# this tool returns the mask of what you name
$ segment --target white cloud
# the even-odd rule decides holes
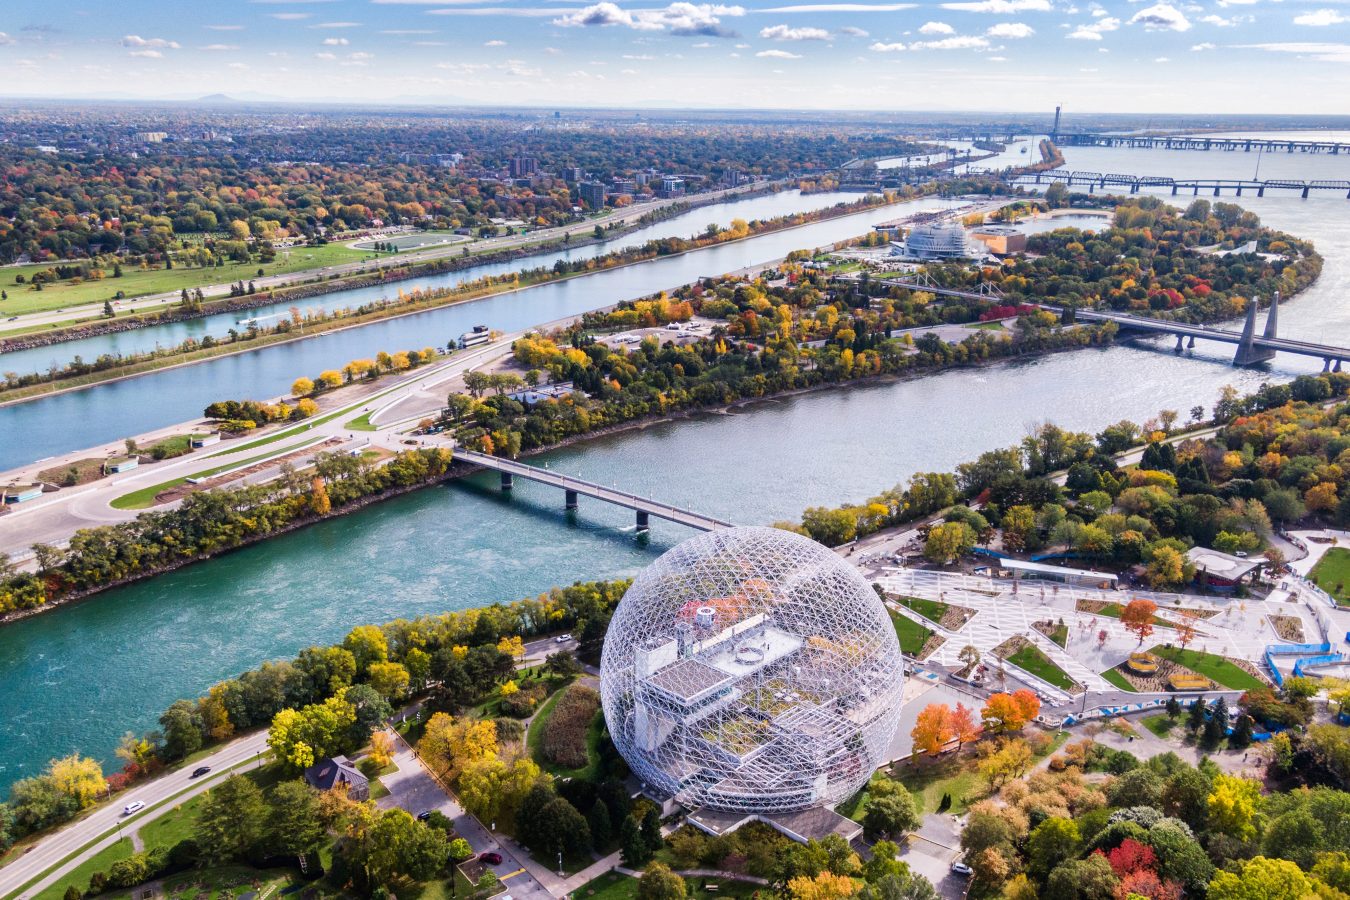
[[[1171,60],[1167,57],[1158,57],[1154,59],[1154,63],[1169,63]]]
[[[1092,3],[1090,10],[1090,14],[1095,18],[1099,18],[1108,16],[1108,11],[1103,7],[1096,3]]]
[[[1350,43],[1312,42],[1272,42],[1236,46],[1242,49],[1258,49],[1273,52],[1297,54],[1318,61],[1345,63],[1350,63]]]
[[[147,39],[137,35],[125,35],[120,42],[121,46],[128,48],[173,49],[179,49],[180,45],[176,42],[162,38],[153,38]]]
[[[221,52],[236,51],[240,49],[240,47],[236,45],[222,44],[211,44],[199,48],[204,51],[215,52]]]
[[[884,53],[901,52],[907,50],[907,46],[903,42],[891,43],[875,42],[868,47],[872,52]]]
[[[619,25],[641,31],[668,31],[672,34],[729,37],[735,34],[720,24],[722,17],[744,16],[744,7],[676,2],[662,9],[649,9],[625,10],[609,0],[603,1],[552,20],[553,24],[562,27],[609,26]]]
[[[1203,42],[1193,45],[1190,49],[1194,52],[1202,52],[1216,49],[1216,45],[1211,42]]]
[[[343,29],[360,27],[361,23],[346,21],[333,21],[331,22],[317,23],[307,27],[314,29]]]
[[[1312,12],[1301,14],[1293,19],[1294,24],[1302,26],[1315,27],[1325,27],[1350,22],[1350,19],[1333,9],[1319,9]]]
[[[988,37],[1007,39],[1021,39],[1029,37],[1034,33],[1034,28],[1024,23],[1000,23],[993,26],[985,32]]]
[[[1097,41],[1101,41],[1104,33],[1117,30],[1120,26],[1120,20],[1109,16],[1104,18],[1100,18],[1091,24],[1080,25],[1066,36],[1067,39]]]
[[[380,34],[398,36],[406,36],[429,35],[438,33],[432,29],[387,29],[379,31]]]
[[[991,14],[1012,14],[1031,11],[1048,12],[1053,8],[1049,0],[970,0],[970,2],[952,2],[942,3],[941,7],[945,9]]]
[[[134,57],[162,59],[163,54],[159,50],[149,49],[145,49],[143,50],[139,50],[131,51],[130,55]]]
[[[766,50],[756,53],[756,57],[762,58],[783,59],[801,59],[800,55],[791,53],[787,51],[774,49],[775,50]]]
[[[1172,31],[1183,32],[1188,30],[1192,27],[1190,22],[1180,10],[1166,2],[1161,2],[1139,11],[1129,21],[1130,25],[1143,25],[1146,30],[1153,31]]]
[[[349,45],[350,41],[348,39],[339,37],[331,37],[323,40],[321,44],[325,46],[344,46]]]
[[[328,52],[319,52],[314,54],[314,58],[326,61],[332,61],[337,59],[336,53]]]
[[[213,24],[203,26],[206,30],[221,31],[239,31],[244,29],[244,25],[234,24]]]
[[[816,4],[803,4],[768,8],[758,11],[766,13],[836,12],[890,12],[906,10],[914,8],[918,5],[913,3],[872,4],[850,3],[818,3]]]
[[[1006,62],[1008,58],[1001,56],[990,56],[985,58],[991,62]]]
[[[985,38],[977,36],[955,36],[932,41],[918,41],[910,44],[910,50],[943,50],[982,49],[988,47],[989,43]]]
[[[621,57],[626,60],[641,61],[652,61],[656,59],[655,56],[647,54],[625,54]]]
[[[928,35],[937,34],[951,35],[955,33],[955,29],[950,25],[944,22],[936,21],[928,21],[918,29],[920,33]]]
[[[827,40],[831,37],[829,32],[823,29],[811,27],[792,28],[785,24],[781,24],[764,28],[760,32],[760,38],[779,41]]]
[[[1222,28],[1233,27],[1243,22],[1251,20],[1251,17],[1235,16],[1227,18],[1214,14],[1210,14],[1204,16],[1199,19],[1200,22]]]
[[[850,36],[864,38],[869,36],[869,32],[861,28],[854,26],[844,26],[838,29],[839,33]]]
[[[311,13],[287,12],[278,13],[267,14],[272,18],[282,21],[298,21],[313,17]]]
[[[499,47],[506,46],[508,42],[498,39],[486,41],[483,46],[488,47]]]

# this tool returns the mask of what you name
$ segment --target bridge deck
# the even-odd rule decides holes
[[[706,531],[734,527],[732,523],[613,488],[536,467],[516,461],[456,448],[454,454],[456,460],[584,495],[699,530]]]

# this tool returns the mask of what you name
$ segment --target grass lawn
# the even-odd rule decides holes
[[[146,455],[153,455],[155,448],[164,448],[166,459],[182,455],[191,451],[190,435],[175,435],[158,442],[142,450]]]
[[[572,897],[582,900],[633,900],[637,897],[638,878],[611,871],[599,876],[572,893]],[[705,900],[709,898],[725,896],[738,897],[747,897],[764,887],[752,883],[720,878],[691,878],[685,878],[687,897],[693,900]],[[716,892],[706,891],[704,884],[717,885]]]
[[[1021,668],[1064,690],[1071,690],[1076,683],[1057,665],[1037,647],[1028,644],[1023,646],[1016,652],[1007,657],[1008,661]]]
[[[1178,724],[1178,720],[1163,713],[1143,717],[1142,724],[1151,732],[1161,738],[1166,738],[1171,730]]]
[[[1054,642],[1063,648],[1067,647],[1068,629],[1067,624],[1058,624],[1048,636]]]
[[[69,886],[75,886],[83,892],[88,890],[90,877],[96,872],[106,870],[113,862],[130,857],[134,853],[129,836],[122,839],[105,848],[68,872],[62,877],[36,895],[36,900],[61,900]]]
[[[996,321],[988,321],[990,322],[973,323],[966,326],[969,328],[979,330],[1001,331],[1006,330],[1002,322]]]
[[[1108,604],[1099,611],[1098,614],[1119,619],[1123,611],[1123,605],[1114,602]],[[1166,620],[1154,615],[1151,619],[1152,625],[1173,628],[1177,627],[1174,623]]]
[[[1350,591],[1346,587],[1350,582],[1350,550],[1338,547],[1329,548],[1309,573],[1310,579],[1334,598],[1339,605],[1350,605]]]
[[[367,412],[356,418],[344,423],[344,427],[353,430],[372,432],[376,431],[377,427],[372,424],[370,420],[371,413]]]
[[[1102,677],[1113,685],[1124,691],[1131,692],[1137,692],[1137,690],[1125,677],[1119,670],[1113,667],[1101,673]]]
[[[1155,655],[1172,661],[1209,678],[1218,685],[1235,690],[1249,690],[1264,687],[1264,683],[1255,676],[1240,668],[1221,656],[1190,649],[1170,648],[1159,645],[1149,651]]]
[[[526,746],[531,757],[544,771],[561,778],[574,778],[591,781],[595,781],[600,760],[599,747],[603,726],[603,710],[598,710],[587,731],[587,746],[588,762],[586,766],[576,769],[568,769],[553,764],[545,758],[542,746],[544,728],[564,690],[556,690],[548,697],[530,722],[526,737]]]
[[[948,604],[939,601],[935,601],[914,597],[899,597],[897,602],[918,613],[935,624],[940,624],[943,617],[949,608]]]
[[[64,486],[71,486],[88,483],[104,477],[103,467],[106,460],[102,458],[85,458],[66,466],[59,466],[43,470],[38,474],[38,480]],[[74,477],[73,482],[70,478],[73,469]]]
[[[297,444],[289,447],[271,451],[243,460],[229,462],[185,476],[156,484],[115,498],[110,504],[115,509],[145,509],[154,505],[155,497],[160,493],[171,488],[186,484],[189,478],[202,479],[264,460],[273,456],[280,456],[301,446]]]
[[[911,656],[916,656],[920,652],[928,638],[933,632],[909,618],[887,608],[898,638],[902,652]]]
[[[139,831],[146,850],[161,847],[171,848],[180,841],[194,836],[197,816],[206,795],[200,794],[186,800],[169,811],[144,825]]]
[[[112,299],[120,290],[128,298],[219,284],[256,279],[260,268],[268,275],[283,274],[366,259],[374,259],[377,254],[352,250],[341,244],[330,244],[322,247],[298,247],[280,251],[273,263],[231,263],[221,267],[189,267],[177,265],[171,271],[161,268],[140,270],[130,265],[123,266],[123,277],[113,278],[110,266],[104,278],[75,284],[65,281],[45,285],[42,291],[33,290],[29,283],[19,284],[14,281],[21,274],[28,283],[33,273],[45,270],[55,264],[36,264],[6,268],[3,272],[3,286],[9,295],[8,301],[0,303],[0,312],[6,316],[60,309],[80,304],[97,303]]]

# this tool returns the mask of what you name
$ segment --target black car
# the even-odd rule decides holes
[[[200,766],[192,772],[190,777],[194,779],[208,774],[211,770],[211,766]]]
[[[427,821],[430,817],[433,811],[429,810],[428,811],[424,811],[418,814],[415,818],[419,821]]]

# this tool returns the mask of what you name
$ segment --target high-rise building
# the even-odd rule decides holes
[[[538,168],[538,164],[537,159],[527,156],[521,156],[510,159],[509,168],[511,177],[515,178],[528,176],[537,172]]]
[[[586,182],[579,186],[579,195],[581,200],[593,210],[600,210],[604,205],[606,193],[605,186],[598,182]]]

